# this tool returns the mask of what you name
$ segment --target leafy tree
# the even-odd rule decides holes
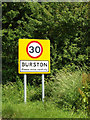
[[[66,2],[66,3],[62,2],[62,3],[58,2],[52,3],[54,2],[42,2],[38,3],[38,2],[34,3],[30,2],[26,3],[20,2],[22,3],[18,3],[14,2],[16,3],[2,3],[2,15],[3,13],[2,24],[3,29],[2,32],[3,32],[2,36],[3,42],[2,40],[3,50],[3,83],[7,81],[16,81],[16,76],[19,76],[17,71],[18,67],[17,62],[18,64],[18,40],[19,38],[38,39],[50,39],[51,43],[51,75],[55,75],[53,74],[59,69],[68,65],[72,66],[78,66],[83,67],[83,66],[87,68],[88,64],[89,64],[88,57],[89,51],[88,53],[89,45],[88,47],[89,39],[88,35],[89,37],[88,20],[89,22],[88,13],[88,3],[70,3]],[[33,84],[33,77],[28,78],[30,79],[31,84]],[[41,81],[36,80],[38,81],[35,82],[39,85]],[[34,76],[35,78],[40,79],[40,77],[38,76]],[[20,75],[19,75],[21,78],[24,76]],[[75,67],[74,68],[75,71]]]

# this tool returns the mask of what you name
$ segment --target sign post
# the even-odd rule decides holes
[[[24,74],[24,101],[26,104],[26,90],[27,78],[26,74]]]
[[[50,74],[50,40],[36,39],[19,39],[19,45],[18,60],[18,70],[19,74],[24,74],[24,101],[26,104],[26,81],[27,77],[26,79],[26,74],[42,74],[42,100],[44,103],[44,95],[45,97],[44,92],[44,74]]]
[[[44,95],[45,97],[44,92],[44,74],[42,74],[42,102],[44,102]]]

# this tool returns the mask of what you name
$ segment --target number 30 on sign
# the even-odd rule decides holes
[[[40,57],[43,51],[43,48],[41,44],[37,41],[30,41],[32,42],[28,43],[26,50],[28,55],[32,58],[36,58]]]
[[[50,74],[50,40],[34,39],[19,39],[18,60],[18,70],[19,74]]]

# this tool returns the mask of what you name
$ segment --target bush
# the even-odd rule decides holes
[[[17,103],[25,102],[24,101],[24,86],[22,81],[18,76],[16,79],[16,82],[7,82],[7,84],[3,85],[2,86],[2,102]],[[28,82],[27,89],[27,101],[41,100],[42,90],[41,85],[39,86],[31,86]]]
[[[70,70],[68,73],[67,69],[63,69],[63,70],[58,71],[55,76],[52,77],[50,82],[48,83],[46,88],[48,89],[46,91],[47,95],[53,96],[51,97],[51,101],[52,100],[60,107],[64,106],[68,108],[75,108],[75,110],[79,108],[80,106],[80,101],[81,101],[80,97],[80,93],[78,92],[78,88],[81,88],[82,87],[81,80],[82,82],[81,71],[70,72]]]
[[[82,89],[79,89],[79,92],[82,98],[82,101],[84,109],[86,109],[88,113],[89,117],[90,115],[90,73],[86,74],[87,73],[83,72],[82,77]]]
[[[10,3],[6,2],[2,2],[2,15],[3,13],[2,20],[2,47],[2,64],[3,62],[2,69],[3,69],[2,74],[2,81],[4,85],[7,81],[14,82],[16,82],[16,76],[18,76],[18,72],[17,71],[18,67],[17,62],[18,64],[18,39],[20,38],[25,39],[23,38],[32,39],[50,39],[51,47],[51,75],[56,75],[53,73],[55,73],[57,69],[62,69],[62,67],[66,67],[64,66],[72,63],[76,65],[81,67],[86,66],[87,70],[88,69],[89,63],[89,58],[88,60],[90,46],[89,48],[89,34],[88,21],[89,23],[88,11],[89,5],[88,7],[88,2],[78,2],[74,3],[70,2],[66,3],[62,2],[57,2],[53,3],[47,2],[43,3],[43,2],[28,3],[20,2],[15,2]],[[30,84],[33,84],[33,77],[31,74],[30,79]],[[36,84],[40,85],[40,81],[39,83],[38,79]],[[37,75],[34,75],[34,78],[37,79]],[[24,77],[21,74],[20,77]],[[74,65],[73,66],[72,70],[74,67]]]
[[[30,83],[27,87],[27,100],[30,101],[41,100],[42,98],[42,86],[41,85],[37,86],[30,86]]]
[[[24,94],[23,85],[23,84],[20,78],[18,76],[16,79],[17,82],[8,82],[4,85],[2,85],[2,102],[16,103],[23,102],[24,95],[22,94]]]
[[[45,77],[45,101],[51,101],[52,104],[52,102],[60,108],[64,107],[65,108],[70,109],[74,109],[75,111],[80,108],[82,108],[81,106],[85,105],[89,107],[89,92],[89,88],[90,88],[89,84],[90,83],[82,85],[82,83],[87,82],[86,80],[82,81],[82,72],[79,70],[72,72],[71,73],[70,69],[63,68],[62,70],[58,71],[57,72],[54,76],[52,75],[49,79]],[[24,86],[22,81],[18,76],[16,79],[16,82],[7,82],[7,84],[3,85],[2,88],[2,102],[5,103],[9,102],[10,103],[19,103],[24,102]],[[39,86],[31,86],[28,82],[27,89],[27,101],[33,101],[40,100],[41,102],[42,96],[42,87],[41,83]],[[84,97],[83,98],[83,93],[86,96]],[[86,99],[88,99],[88,101],[85,101]],[[83,100],[85,102],[83,104]],[[89,78],[88,81],[89,82]],[[86,109],[85,107],[84,109]]]

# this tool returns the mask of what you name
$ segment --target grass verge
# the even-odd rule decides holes
[[[25,104],[23,103],[18,104],[10,103],[3,103],[2,108],[2,118],[88,118],[87,114],[83,111],[80,111],[80,110],[75,113],[72,109],[72,111],[68,111],[64,109],[61,109],[55,106],[56,105],[49,102],[44,103],[44,104],[40,101],[36,101],[38,102],[29,102]]]

